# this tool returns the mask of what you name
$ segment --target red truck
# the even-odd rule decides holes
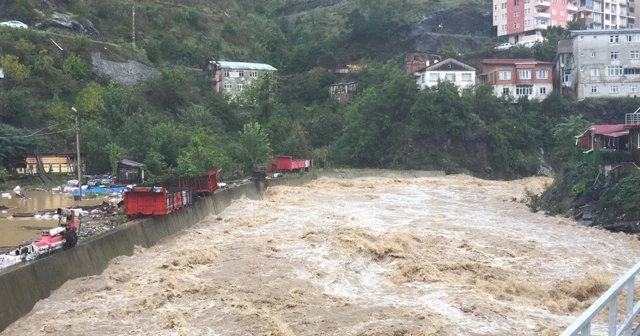
[[[299,160],[295,160],[290,156],[276,156],[276,159],[269,164],[269,170],[272,172],[289,172],[308,171],[313,165],[313,160],[304,160],[306,159]]]

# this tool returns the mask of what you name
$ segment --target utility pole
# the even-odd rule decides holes
[[[132,2],[132,45],[135,49],[135,35],[136,37],[135,30],[135,4],[136,3]]]
[[[78,112],[75,107],[72,107],[72,109],[75,113],[75,117],[76,137],[77,161],[77,175],[79,183],[79,195],[78,200],[81,201],[82,199],[82,177],[81,168],[80,147],[79,124]]]

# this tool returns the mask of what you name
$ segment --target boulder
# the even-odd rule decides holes
[[[89,20],[82,19],[83,23],[71,18],[70,15],[58,13],[54,13],[49,17],[44,19],[35,25],[36,28],[45,30],[50,29],[60,29],[72,32],[72,33],[85,35],[93,39],[100,37],[100,33]]]

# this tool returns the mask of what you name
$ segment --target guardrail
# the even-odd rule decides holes
[[[608,336],[632,336],[640,335],[640,325],[634,328],[634,320],[640,312],[640,301],[634,304],[634,284],[637,276],[640,271],[640,262],[632,268],[596,301],[573,323],[560,335],[563,336],[590,336],[592,323],[593,321],[605,307],[608,307]],[[618,318],[618,299],[621,293],[626,287],[626,311],[625,318],[619,323],[617,322]]]

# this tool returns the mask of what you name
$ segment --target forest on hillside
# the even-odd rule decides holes
[[[31,1],[20,0],[0,5],[1,12],[34,25],[53,12],[63,9],[73,13],[78,21],[87,20],[102,34],[98,37],[68,36],[56,31],[0,29],[0,64],[6,76],[0,92],[0,164],[9,170],[13,157],[26,153],[72,151],[75,145],[74,118],[79,115],[82,150],[89,174],[108,172],[120,157],[146,163],[152,178],[194,175],[219,166],[228,177],[242,177],[277,154],[314,159],[319,167],[353,167],[415,169],[444,169],[450,172],[467,172],[490,178],[514,178],[538,173],[542,151],[558,166],[573,143],[562,130],[585,122],[580,113],[590,120],[611,119],[640,105],[637,99],[577,103],[554,94],[542,102],[493,96],[491,88],[482,85],[461,92],[445,81],[433,89],[418,91],[413,78],[404,73],[404,40],[407,27],[420,18],[408,13],[418,9],[427,13],[458,4],[435,1],[282,1],[269,6],[250,1],[173,1],[169,7],[156,1],[139,1],[137,48],[130,47],[130,7],[118,1],[60,0],[35,8]],[[265,76],[234,100],[215,92],[201,65],[211,58],[266,62],[278,67],[278,76]],[[132,87],[123,87],[91,71],[91,54],[95,50],[114,60],[135,59],[154,67],[156,75]],[[358,81],[358,93],[354,100],[342,106],[329,96],[328,85],[346,80]],[[558,31],[551,34],[548,42],[532,50],[515,48],[505,56],[547,59],[555,53],[554,43],[564,32]],[[483,49],[463,54],[445,45],[440,49],[443,56],[455,56],[470,63],[495,54],[492,43]],[[337,67],[355,63],[361,65],[360,71],[346,75],[317,71],[317,67]],[[65,46],[62,51],[50,42],[53,36]],[[237,15],[239,20],[224,20]]]

